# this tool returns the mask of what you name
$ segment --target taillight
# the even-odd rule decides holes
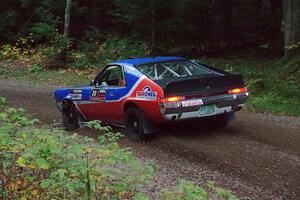
[[[236,88],[228,90],[228,93],[231,94],[236,94],[243,93],[247,92],[247,89],[245,88]]]
[[[177,108],[181,106],[181,102],[179,101],[184,100],[185,100],[185,97],[179,96],[175,96],[171,97],[168,97],[160,99],[159,101],[162,109],[169,108]]]
[[[168,97],[160,99],[161,104],[162,103],[171,102],[175,102],[180,101],[185,99],[185,97],[179,96],[175,96],[173,97]]]

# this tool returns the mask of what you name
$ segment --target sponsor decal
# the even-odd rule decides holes
[[[100,89],[98,93],[98,99],[102,101],[106,100],[105,99],[106,90],[102,89]]]
[[[157,92],[153,91],[152,91],[150,86],[145,86],[143,89],[143,91],[137,91],[136,96],[137,98],[151,100],[156,100],[157,98]]]
[[[90,100],[93,101],[104,101],[105,99],[106,90],[104,89],[93,89],[91,92],[91,96]]]
[[[82,94],[69,94],[72,99],[75,100],[81,100],[82,98]]]
[[[194,100],[190,100],[182,101],[182,105],[183,107],[187,107],[194,106],[203,105],[203,103],[202,99],[192,99]]]
[[[69,95],[73,100],[81,100],[82,98],[82,90],[80,89],[73,89]]]
[[[74,89],[73,88],[72,93],[77,94],[81,94],[82,92],[82,90],[80,89]]]

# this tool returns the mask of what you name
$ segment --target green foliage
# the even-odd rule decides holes
[[[43,127],[37,128],[34,124],[38,121],[27,117],[23,109],[8,108],[4,105],[5,99],[1,96],[0,119],[0,174],[1,178],[0,187],[0,193],[1,199],[100,199],[125,199],[134,197],[136,193],[138,197],[142,196],[136,191],[150,180],[154,172],[153,166],[147,164],[143,165],[137,161],[129,150],[120,148],[116,141],[120,136],[116,136],[110,139],[110,128],[105,129],[97,121],[88,123],[87,126],[106,131],[106,140],[101,139],[99,144],[92,139],[75,134],[69,135],[62,130],[48,127]]]
[[[56,33],[56,28],[55,24],[50,24],[42,22],[38,23],[37,23],[33,26],[32,30],[35,34],[37,36],[40,38],[44,38],[51,39],[54,37],[55,37]]]
[[[261,112],[267,112],[265,111],[275,114],[287,115],[285,114],[296,116],[300,116],[300,101],[296,99],[291,99],[280,96],[278,94],[270,93],[266,93],[266,94],[255,96],[250,96],[249,100],[248,102],[250,107],[255,109]]]
[[[258,78],[258,79],[249,80],[247,84],[247,88],[252,92],[250,93],[256,94],[260,94],[264,91],[265,87],[265,84],[263,79],[262,78]]]
[[[56,33],[51,36],[52,38],[45,47],[45,45],[40,46],[37,50],[38,54],[39,53],[46,59],[58,60],[62,58],[63,54],[69,54],[69,52],[68,52],[72,44],[73,40],[72,38],[68,38],[64,39],[62,34],[59,34],[58,32],[54,32]]]
[[[6,44],[6,45],[1,46],[0,53],[0,58],[14,58],[19,57],[21,53],[21,49],[17,47],[10,44]]]
[[[51,40],[55,37],[57,36],[57,26],[59,22],[59,18],[58,16],[54,14],[56,2],[53,0],[41,0],[35,10],[35,14],[37,15],[38,21],[39,22],[34,23],[31,30],[35,33],[35,37],[38,39],[44,39]]]
[[[43,70],[41,66],[39,64],[35,64],[34,66],[30,68],[27,72],[30,73],[39,73]]]
[[[83,68],[87,66],[91,65],[97,62],[97,58],[98,50],[101,45],[105,40],[103,34],[101,34],[98,28],[91,26],[90,29],[85,32],[85,35],[83,40],[79,42],[79,52],[74,53],[75,66],[78,68]]]
[[[146,43],[136,40],[132,38],[119,38],[110,36],[106,36],[106,39],[103,39],[103,37],[97,29],[93,27],[92,31],[86,32],[86,40],[80,42],[80,51],[74,54],[75,66],[79,68],[83,68],[87,66],[105,64],[110,61],[115,60],[122,59],[126,59],[131,56],[142,57],[148,56],[151,52],[150,49]]]
[[[165,200],[206,200],[210,199],[227,200],[238,200],[240,199],[229,190],[221,187],[216,186],[216,183],[212,181],[208,181],[204,186],[205,187],[200,187],[194,183],[190,181],[185,180],[181,180],[174,189],[169,191],[165,191],[163,198]]]
[[[1,22],[6,22],[2,24],[4,25],[2,25],[0,30],[3,31],[4,28],[8,28],[16,23],[16,18],[18,17],[18,13],[14,10],[6,10],[5,12],[1,12]]]
[[[109,38],[103,45],[99,50],[99,58],[100,60],[105,62],[113,60],[123,59],[127,59],[129,56],[142,57],[148,56],[151,52],[149,48],[146,43],[129,38]]]
[[[165,200],[205,200],[207,199],[207,195],[206,191],[202,188],[196,185],[193,182],[189,181],[184,180],[180,181],[174,190],[165,192],[164,197]]]
[[[29,52],[31,49],[34,42],[33,38],[33,34],[29,34],[28,36],[19,38],[14,45],[10,44],[7,44],[0,46],[0,59],[2,58],[6,59],[11,58],[23,59],[21,58],[29,54]]]
[[[6,98],[5,97],[1,97],[0,95],[0,106],[7,104],[6,103]]]
[[[57,85],[63,86],[76,84],[83,85],[89,84],[91,80],[95,78],[98,72],[99,74],[99,69],[95,70],[96,69],[85,69],[84,71],[71,67],[67,69],[48,70],[44,68],[43,64],[37,64],[29,65],[28,68],[16,68],[14,65],[7,61],[2,61],[4,62],[0,62],[0,78],[4,79],[8,79],[27,80],[32,82],[36,84],[43,82],[51,83]]]
[[[84,33],[91,27],[97,28],[103,36],[109,34],[119,37],[133,36],[144,42],[153,42],[153,47],[163,54],[178,53],[192,56],[197,55],[220,53],[224,55],[232,52],[241,53],[241,46],[244,51],[261,52],[271,55],[282,53],[283,47],[281,26],[282,18],[282,4],[278,1],[269,1],[261,5],[252,0],[248,0],[236,2],[223,0],[216,1],[206,0],[191,0],[187,1],[177,0],[172,1],[172,6],[168,0],[104,0],[94,1],[78,0],[72,2],[70,32],[71,36],[79,40],[89,41],[84,37]],[[0,43],[12,43],[18,38],[33,32],[40,45],[47,42],[55,37],[57,30],[62,34],[64,19],[65,1],[45,0],[34,1],[30,0],[11,1],[7,0],[1,0],[0,5]],[[288,48],[295,48],[298,44],[288,45]],[[170,48],[169,44],[173,44],[177,48]],[[198,24],[201,18],[201,25]]]
[[[207,181],[206,186],[205,184],[205,188],[208,189],[206,190],[213,194],[216,194],[219,199],[235,200],[239,200],[241,198],[239,198],[235,195],[230,190],[222,188],[223,187],[218,187],[214,181]]]

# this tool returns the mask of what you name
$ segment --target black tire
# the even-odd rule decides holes
[[[73,131],[78,129],[79,127],[79,123],[78,118],[79,120],[79,115],[75,105],[71,102],[69,101],[65,101],[63,104],[62,114],[63,124],[63,125],[67,131]]]
[[[129,107],[125,112],[125,131],[129,139],[133,141],[141,141],[143,140],[145,136],[143,126],[143,115],[141,111],[138,108],[134,107]]]

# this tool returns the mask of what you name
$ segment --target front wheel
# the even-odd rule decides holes
[[[125,113],[125,130],[129,138],[130,139],[134,141],[140,141],[144,139],[143,119],[143,116],[141,112],[138,108],[134,107],[131,107],[127,109]]]

